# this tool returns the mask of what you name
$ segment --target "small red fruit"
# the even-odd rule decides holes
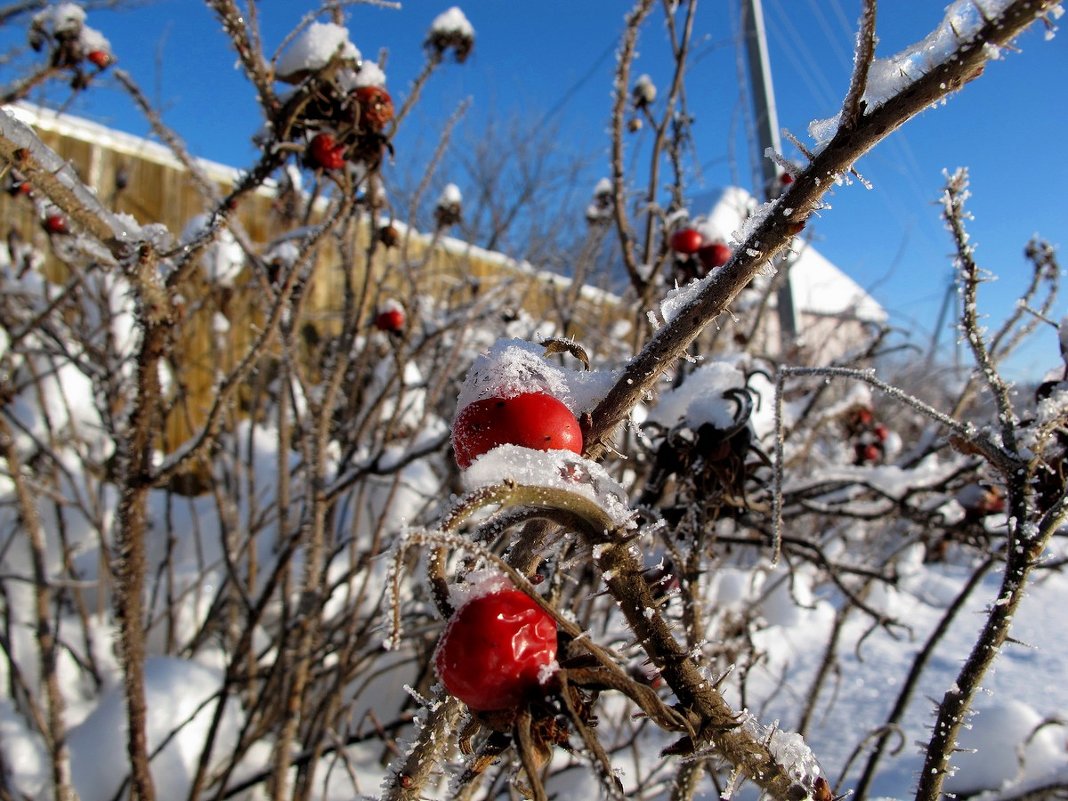
[[[874,463],[879,461],[882,455],[880,448],[876,444],[870,443],[856,443],[854,446],[854,452],[855,456],[854,463],[857,465],[862,465],[868,463]]]
[[[377,329],[383,331],[393,333],[401,331],[405,324],[405,316],[403,310],[394,306],[378,313],[375,319],[374,324]]]
[[[104,50],[91,50],[86,56],[87,60],[100,69],[106,69],[112,62],[112,58],[111,54]]]
[[[510,397],[492,397],[470,403],[457,414],[453,427],[452,440],[457,463],[461,469],[466,469],[479,456],[500,445],[511,444],[538,450],[569,450],[581,455],[583,439],[579,423],[567,406],[553,396],[539,392],[529,392]]]
[[[557,627],[555,621],[526,594],[516,589],[505,589],[472,599],[455,612],[448,624],[437,647],[434,658],[436,671],[447,690],[474,710],[493,711],[513,708],[541,691],[542,681],[551,671],[557,652]]]
[[[886,425],[879,423],[874,426],[873,431],[876,438],[881,442],[885,442],[889,435],[889,430]]]
[[[780,182],[783,186],[787,186],[793,183],[795,179],[791,174],[787,172],[783,172],[780,176]]]
[[[394,106],[390,95],[386,90],[378,86],[364,86],[356,89],[353,94],[359,111],[359,118],[364,127],[375,132],[380,132],[394,117]]]
[[[319,133],[314,136],[309,145],[310,160],[313,165],[326,170],[332,170],[341,169],[345,163],[345,149],[343,145],[336,143],[334,137],[327,133]]]
[[[717,241],[700,248],[697,253],[699,259],[706,270],[711,270],[722,266],[728,262],[732,255],[732,251],[725,243]]]
[[[869,407],[863,406],[854,406],[850,413],[850,422],[854,427],[861,428],[868,428],[873,424],[874,420],[873,412]]]
[[[691,255],[698,252],[703,245],[704,237],[700,232],[693,228],[688,227],[679,229],[672,234],[669,241],[670,248],[677,253],[687,255]]]
[[[67,234],[70,230],[66,219],[62,214],[56,213],[52,213],[47,215],[43,223],[45,230],[50,234]]]

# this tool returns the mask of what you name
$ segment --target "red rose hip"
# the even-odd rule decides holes
[[[704,267],[708,270],[714,269],[722,266],[728,262],[732,255],[732,251],[725,243],[717,241],[702,247],[698,251],[698,257]]]
[[[374,132],[381,132],[394,116],[394,107],[390,94],[384,89],[377,86],[364,86],[356,89],[353,93],[360,116],[360,120],[366,128]]]
[[[405,321],[404,311],[399,308],[394,307],[385,309],[378,313],[375,319],[374,324],[377,329],[386,332],[393,333],[401,331],[404,327]]]
[[[698,252],[703,244],[703,237],[701,233],[693,228],[683,228],[674,232],[669,241],[670,248],[677,253],[687,255],[691,255]]]
[[[50,234],[65,234],[69,233],[69,227],[66,219],[62,214],[56,213],[51,213],[46,216],[43,222],[44,229]]]
[[[97,49],[89,52],[85,58],[99,69],[105,69],[111,64],[113,60],[111,55],[107,51]]]
[[[553,396],[539,392],[529,392],[510,397],[491,397],[470,403],[457,414],[453,427],[452,442],[459,467],[464,470],[479,456],[500,445],[509,444],[540,450],[569,450],[581,455],[583,439],[579,423],[567,406]]]
[[[436,649],[434,660],[437,674],[449,692],[477,711],[493,711],[513,708],[540,692],[544,679],[551,675],[557,652],[557,629],[555,621],[526,594],[516,589],[506,589],[473,598],[456,611],[449,622]]]
[[[310,160],[312,165],[327,170],[334,170],[341,169],[345,163],[345,149],[343,145],[337,143],[332,135],[327,133],[319,133],[314,136],[309,145]]]

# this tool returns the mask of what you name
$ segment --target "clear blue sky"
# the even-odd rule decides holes
[[[1058,244],[1068,242],[1068,163],[1060,152],[1068,122],[1064,93],[1068,69],[1068,31],[1047,42],[1036,28],[1019,41],[1020,53],[1010,53],[943,107],[929,111],[903,128],[857,165],[875,190],[856,185],[837,189],[829,200],[833,207],[812,227],[819,249],[881,300],[896,322],[926,342],[950,278],[950,243],[934,203],[940,191],[943,169],[969,166],[972,178],[972,232],[980,262],[1001,278],[983,287],[981,299],[993,326],[1008,310],[1027,273],[1021,250],[1034,232]],[[474,99],[469,118],[475,123],[492,109],[503,118],[513,109],[551,119],[560,129],[560,148],[606,154],[614,52],[628,5],[610,0],[468,0],[460,4],[477,31],[476,51],[465,65],[446,64],[433,79],[412,124],[396,141],[399,155],[418,132],[426,140],[464,97]],[[162,0],[131,11],[92,13],[89,23],[109,36],[120,62],[164,108],[165,117],[197,155],[241,167],[252,160],[251,134],[261,125],[251,89],[235,66],[236,58],[207,8],[195,0]],[[859,0],[764,0],[780,125],[804,139],[808,121],[834,114],[848,82]],[[705,188],[711,189],[753,174],[741,111],[749,97],[738,83],[737,0],[706,0],[698,6],[698,41],[688,75],[688,97]],[[350,36],[367,58],[387,48],[389,87],[395,98],[402,97],[422,63],[421,42],[430,20],[453,2],[413,0],[398,11],[362,4],[349,8]],[[944,1],[896,0],[880,4],[880,56],[923,38],[942,18]],[[70,109],[134,133],[145,133],[146,126],[118,92],[104,87]],[[273,48],[310,5],[296,0],[260,3],[265,42]],[[670,73],[659,20],[644,30],[637,69],[663,85]],[[1012,364],[1016,377],[1033,379],[1058,362],[1056,339],[1050,330]],[[607,169],[607,155],[591,172],[590,187]],[[1063,300],[1055,311],[1057,319],[1068,310]]]

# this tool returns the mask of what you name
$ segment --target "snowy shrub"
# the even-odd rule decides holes
[[[118,214],[12,112],[0,109],[0,151],[14,208],[31,210],[48,250],[11,233],[0,247],[0,675],[0,797],[254,799],[579,797],[831,799],[992,792],[1005,799],[1065,794],[1064,649],[1035,606],[1064,604],[1068,366],[1058,363],[1034,393],[1011,388],[998,366],[1036,325],[1049,324],[1061,274],[1053,249],[1036,239],[1026,249],[1034,275],[1014,315],[993,334],[981,328],[977,292],[981,279],[966,226],[967,172],[947,174],[942,205],[962,292],[959,322],[976,370],[931,398],[891,358],[890,331],[853,329],[834,364],[801,362],[798,351],[763,347],[775,266],[855,161],[894,129],[978,75],[987,61],[1054,2],[954,2],[933,34],[890,59],[874,59],[874,3],[864,3],[853,84],[836,118],[817,125],[800,165],[773,153],[780,184],[764,206],[748,202],[729,232],[685,209],[687,116],[682,18],[693,4],[664,4],[679,80],[630,75],[654,4],[638,3],[625,19],[613,93],[611,177],[596,184],[584,239],[558,259],[573,264],[573,280],[541,273],[549,302],[537,311],[519,281],[430,275],[435,254],[469,251],[444,233],[486,212],[444,175],[426,238],[393,217],[393,136],[436,68],[469,58],[475,30],[459,7],[438,15],[423,42],[427,67],[394,103],[381,65],[366,60],[375,32],[342,25],[345,4],[323,3],[270,56],[235,3],[210,2],[262,107],[255,161],[224,190],[213,183],[124,72],[115,75],[199,186],[204,206],[181,232]],[[522,591],[550,640],[534,681],[516,682],[503,709],[468,709],[435,675],[438,637],[467,601]],[[113,55],[80,6],[65,3],[21,15],[44,62],[37,78],[88,92]],[[466,679],[523,672],[523,636],[481,644],[449,665]],[[273,199],[268,241],[254,241],[240,217],[260,192]],[[627,287],[617,298],[584,285],[604,252]],[[645,125],[660,133],[651,152],[626,150],[625,135]],[[714,321],[730,307],[741,321],[731,342]],[[413,214],[440,164],[433,162],[412,199]],[[11,102],[29,96],[29,79],[6,90]],[[499,257],[517,276],[534,270]],[[674,165],[667,181],[648,166]]]

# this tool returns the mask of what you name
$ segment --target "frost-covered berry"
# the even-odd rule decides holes
[[[450,620],[436,650],[434,660],[437,674],[449,692],[477,711],[493,711],[513,708],[541,692],[544,683],[554,672],[557,649],[557,627],[554,619],[524,592],[510,588],[473,597],[457,610]]]

